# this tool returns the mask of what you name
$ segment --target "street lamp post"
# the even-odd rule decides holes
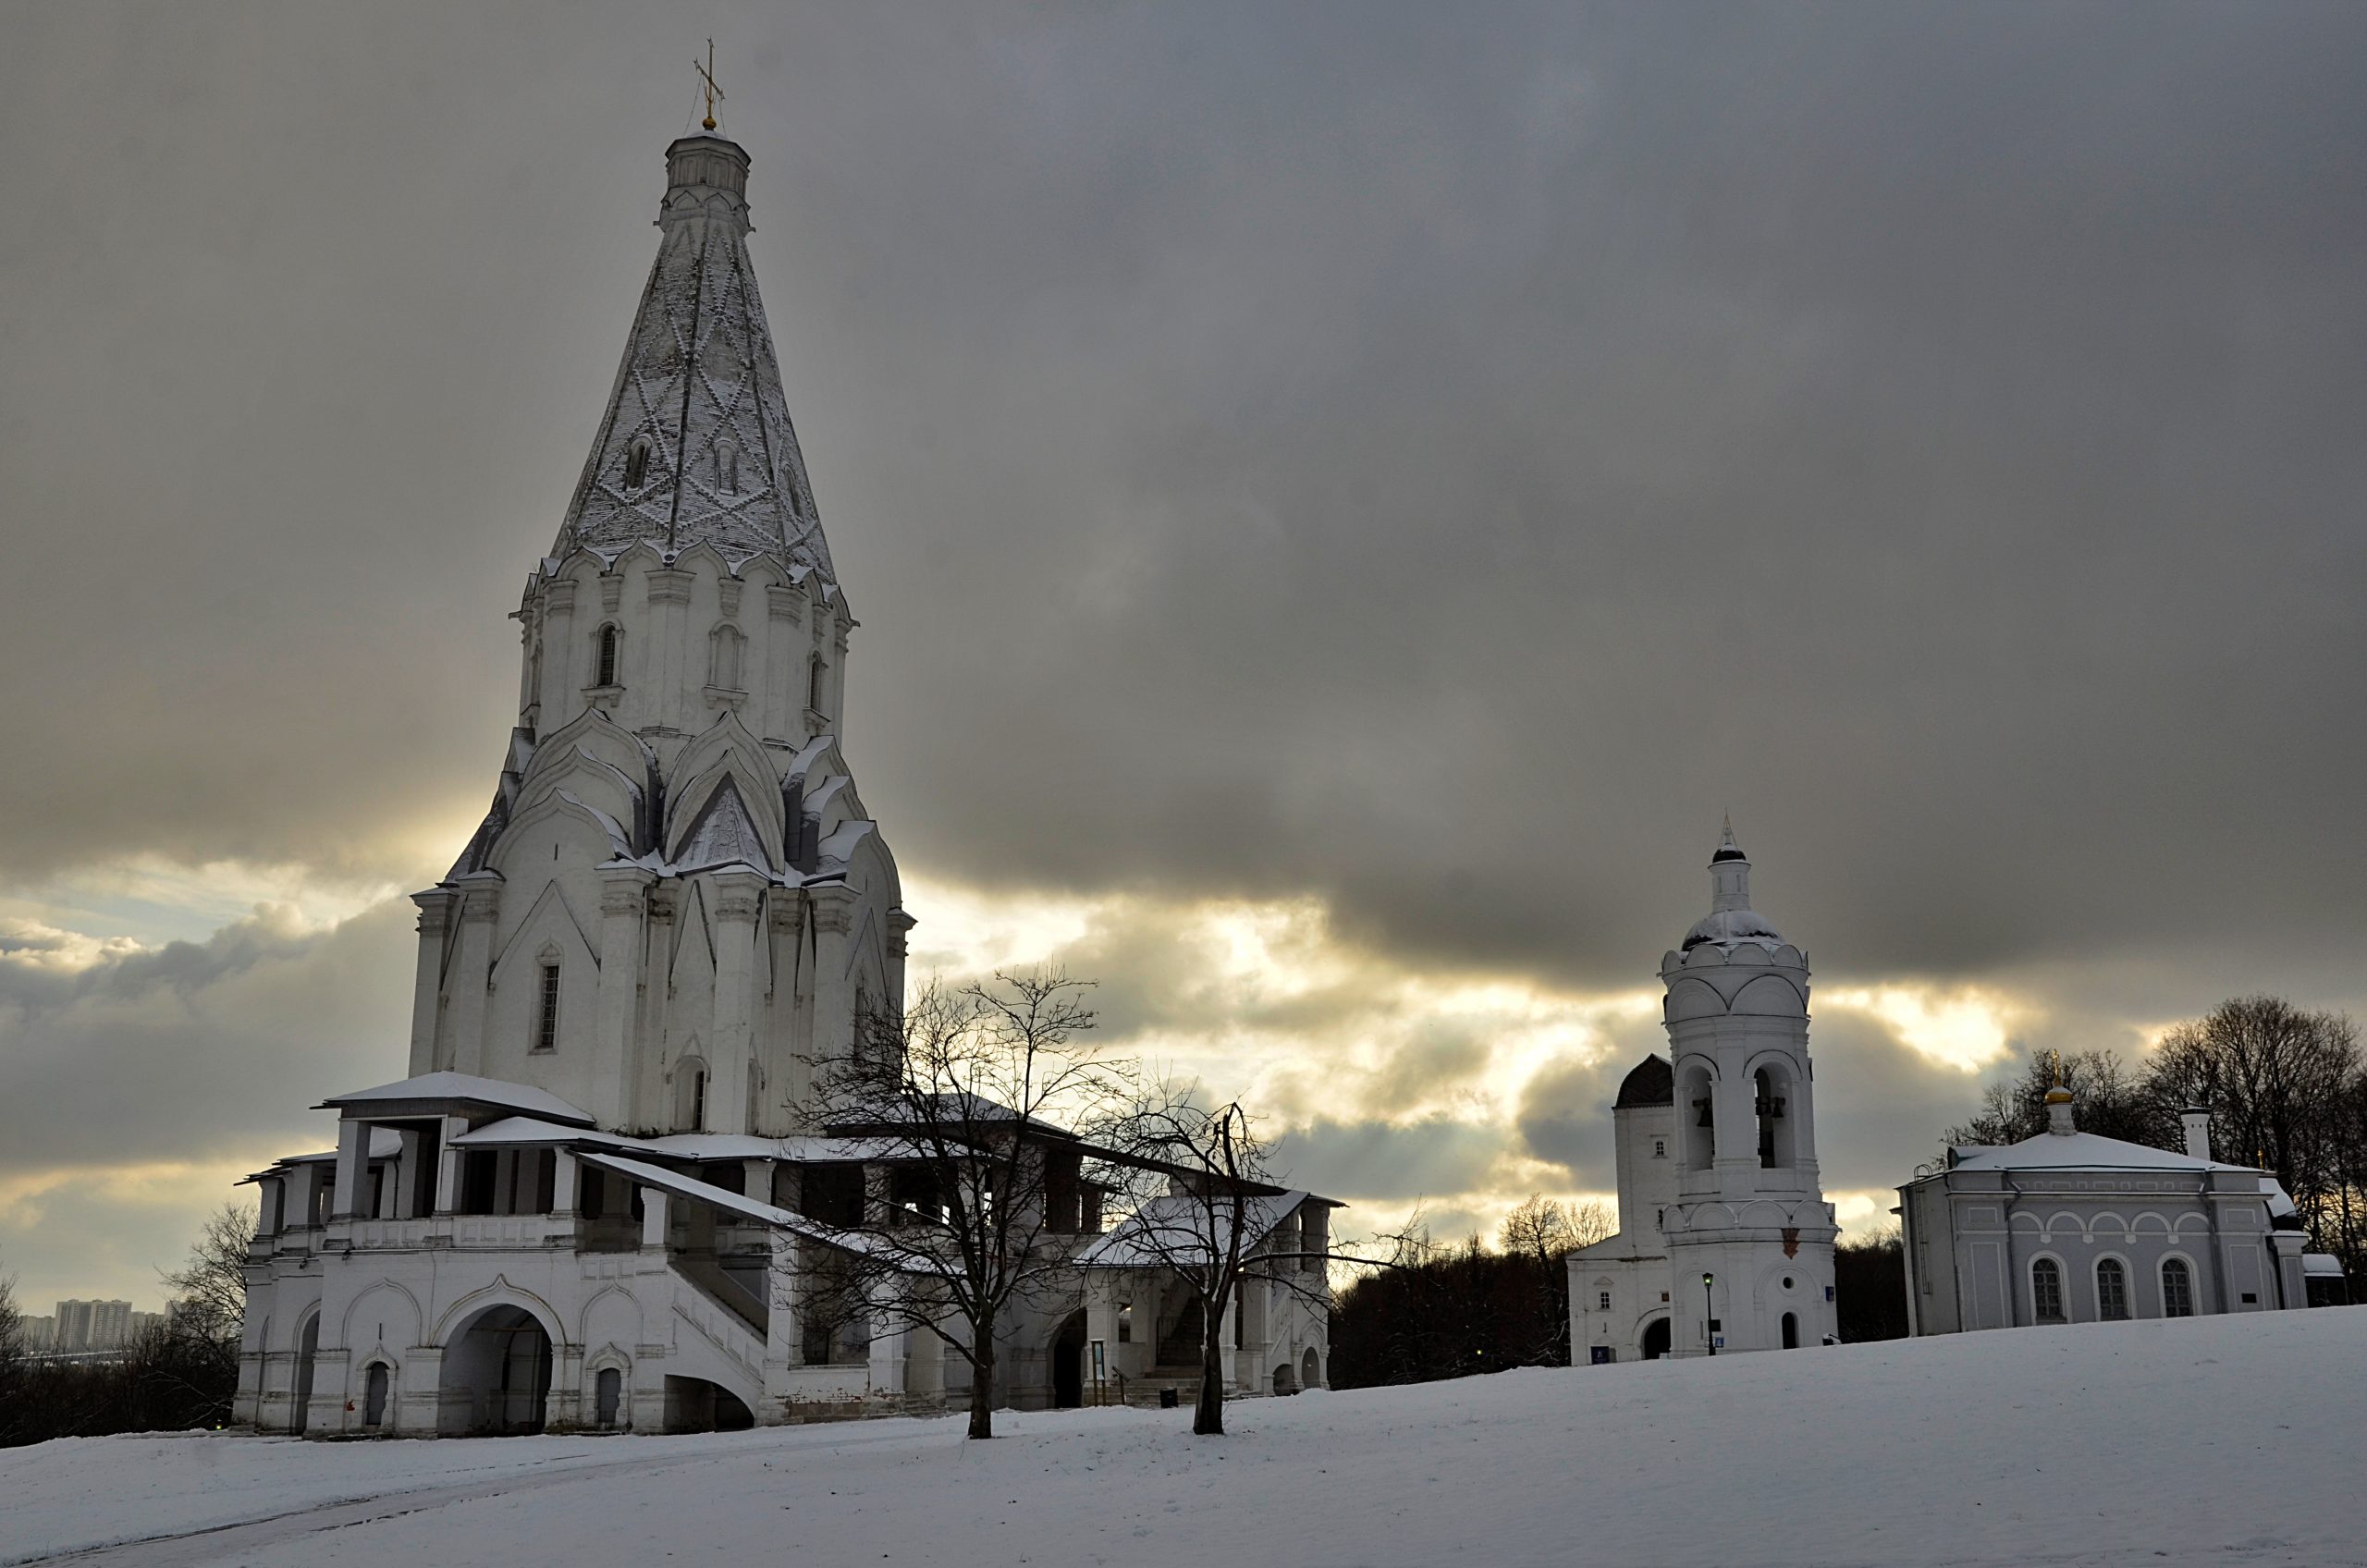
[[[1713,1357],[1717,1350],[1711,1294],[1713,1274],[1705,1271],[1702,1277],[1705,1308],[1705,1336],[1708,1345],[1708,1354]]]

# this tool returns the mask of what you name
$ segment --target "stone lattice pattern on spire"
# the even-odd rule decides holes
[[[798,443],[786,410],[779,373],[749,257],[745,151],[720,138],[694,135],[668,148],[669,183],[658,220],[661,241],[598,434],[559,536],[557,554],[579,545],[611,556],[645,541],[671,554],[705,542],[736,557],[767,552],[835,578]]]

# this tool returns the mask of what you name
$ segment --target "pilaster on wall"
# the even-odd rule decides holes
[[[440,1000],[449,934],[449,923],[456,894],[450,889],[440,887],[411,895],[420,912],[417,925],[419,949],[416,964],[408,1075],[418,1076],[446,1067],[449,1062],[438,1059],[437,1046],[442,1011]]]
[[[489,995],[495,926],[499,913],[501,878],[488,871],[470,877],[463,888],[460,935],[446,987],[446,1011],[451,1036],[450,1062],[454,1071],[474,1075],[483,1073],[484,1028]]]
[[[714,1131],[754,1132],[747,1123],[751,1076],[755,1069],[751,1045],[757,925],[767,877],[752,870],[735,870],[714,873],[711,884],[716,947],[715,1027],[709,1057],[708,1124]]]
[[[853,983],[849,946],[861,900],[859,893],[842,884],[822,884],[807,889],[816,934],[813,1055],[817,1060],[844,1060],[853,1049]]]
[[[595,1066],[591,1080],[613,1103],[591,1109],[609,1125],[639,1125],[634,1101],[637,1078],[629,1072],[631,1047],[635,1030],[644,951],[644,918],[656,874],[633,864],[604,864],[599,869],[601,889],[600,970],[594,1047]]]

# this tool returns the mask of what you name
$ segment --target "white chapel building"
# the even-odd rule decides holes
[[[2296,1207],[2271,1171],[2213,1158],[2209,1110],[2196,1106],[2183,1112],[2185,1148],[2171,1151],[2077,1130],[2074,1096],[2059,1084],[2047,1095],[2048,1130],[2009,1145],[1959,1145],[1899,1189],[1910,1333],[1927,1335],[2004,1328],[2302,1308],[2340,1295],[2338,1259],[2307,1252],[2307,1235]]]
[[[282,1160],[257,1175],[262,1216],[249,1260],[238,1417],[276,1432],[419,1434],[760,1424],[963,1403],[968,1380],[938,1339],[891,1320],[802,1313],[793,1259],[884,1205],[895,1175],[880,1145],[812,1121],[813,1068],[851,1049],[861,1016],[902,1008],[907,930],[896,864],[843,756],[845,673],[852,619],[825,541],[750,263],[746,152],[717,135],[693,135],[669,146],[656,253],[588,459],[549,553],[532,564],[516,617],[522,640],[517,717],[487,815],[442,880],[421,894],[409,1069],[401,1081],[326,1097],[339,1120],[337,1149]],[[1104,1234],[1098,1191],[1072,1179],[1047,1230],[1073,1238],[1085,1281],[1070,1299],[1012,1316],[998,1398],[1023,1406],[1079,1403],[1090,1344],[1128,1399],[1198,1383],[1195,1304]],[[1321,1386],[1330,1357],[1319,1269],[1298,1290],[1252,1284],[1225,1338],[1229,1384],[1236,1393]],[[1261,1187],[1255,1252],[1320,1251],[1330,1200]],[[1074,1166],[1086,1152],[1030,1122],[1041,1158]]]
[[[1624,1080],[1613,1109],[1620,1232],[1568,1256],[1573,1360],[1577,1365],[1801,1347],[1828,1342],[1835,1334],[1833,1207],[1822,1197],[1815,1152],[1812,1070],[1808,1048],[1808,958],[1750,908],[1749,864],[1728,827],[1710,864],[1713,908],[1662,962],[1669,1059],[1650,1055]]]

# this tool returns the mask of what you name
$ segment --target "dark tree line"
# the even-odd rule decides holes
[[[2354,1022],[2338,1012],[2305,1011],[2275,997],[2249,997],[2226,1001],[2205,1017],[2174,1026],[2138,1067],[2102,1050],[2063,1056],[2062,1082],[2074,1093],[2079,1130],[2163,1148],[2183,1148],[2182,1109],[2197,1104],[2210,1109],[2214,1158],[2271,1170],[2294,1202],[2318,1250],[2337,1255],[2353,1280],[2367,1277],[2367,1060]],[[2052,1056],[2038,1052],[2015,1077],[1989,1085],[1978,1114],[1944,1134],[1948,1144],[2006,1144],[2040,1134],[2048,1125],[2044,1099],[2057,1071]]]
[[[1606,1238],[1614,1226],[1600,1203],[1572,1207],[1534,1196],[1510,1215],[1492,1251],[1476,1233],[1459,1245],[1440,1245],[1418,1227],[1397,1238],[1391,1263],[1347,1285],[1334,1303],[1331,1331],[1332,1386],[1339,1389],[1417,1382],[1529,1366],[1570,1364],[1567,1256],[1575,1248]]]
[[[244,1305],[243,1266],[254,1225],[253,1212],[232,1203],[206,1222],[184,1267],[164,1274],[164,1284],[176,1304],[166,1322],[142,1329],[114,1360],[78,1363],[43,1359],[28,1343],[11,1282],[0,1278],[0,1447],[30,1444],[61,1437],[219,1427],[230,1421],[237,1385]]]

